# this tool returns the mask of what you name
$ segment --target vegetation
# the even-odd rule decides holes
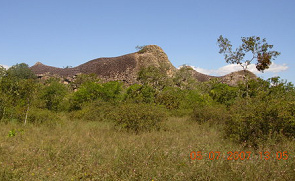
[[[0,180],[230,180],[295,180],[294,152],[295,144],[295,89],[293,84],[276,77],[266,80],[259,79],[240,82],[238,86],[233,87],[214,80],[202,83],[193,79],[189,66],[184,66],[172,76],[166,75],[163,67],[148,67],[139,71],[138,78],[139,84],[127,85],[117,81],[102,82],[94,75],[79,75],[71,84],[65,85],[58,79],[51,78],[45,81],[38,81],[26,64],[18,64],[8,69],[0,68]],[[260,40],[253,38],[255,43]]]
[[[266,38],[262,39],[259,37],[254,36],[248,37],[242,37],[241,39],[243,43],[234,51],[232,50],[232,46],[230,41],[226,38],[224,38],[221,34],[218,40],[220,51],[218,52],[224,54],[226,62],[228,63],[241,65],[244,70],[246,70],[248,66],[249,65],[255,60],[257,61],[256,66],[257,70],[262,72],[266,69],[268,69],[271,64],[273,59],[280,55],[280,52],[274,51],[270,51],[273,47],[273,45],[269,45],[266,41]],[[250,58],[247,57],[247,53],[251,53]]]

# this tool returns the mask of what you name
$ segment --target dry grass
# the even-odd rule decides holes
[[[289,159],[285,160],[278,160],[273,158],[269,160],[260,160],[250,147],[247,151],[252,151],[253,155],[250,160],[228,160],[224,159],[210,160],[207,155],[211,151],[219,151],[225,154],[229,151],[246,151],[241,145],[236,145],[223,138],[217,128],[206,125],[199,125],[184,118],[170,118],[165,124],[165,129],[155,132],[136,134],[116,131],[111,123],[97,122],[70,121],[65,118],[59,125],[29,125],[25,126],[17,124],[0,124],[0,180],[259,180],[295,180],[295,172],[294,141],[285,141],[280,144],[270,143],[261,147],[262,151],[288,151]],[[191,151],[202,151],[204,158],[200,160],[190,160]],[[8,132],[16,128],[16,135],[9,137]]]

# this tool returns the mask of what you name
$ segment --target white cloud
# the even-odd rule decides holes
[[[224,66],[217,69],[205,69],[198,67],[191,66],[195,69],[195,70],[199,72],[204,74],[211,75],[220,76],[228,74],[235,71],[243,70],[241,66],[237,64],[230,64],[225,66]],[[278,64],[272,63],[268,70],[263,71],[266,73],[276,73],[284,71],[288,69],[289,67],[285,64],[280,65]],[[256,74],[261,74],[262,72],[260,72],[256,69],[256,65],[255,64],[252,64],[248,65],[248,70]]]
[[[0,64],[0,66],[2,66],[6,69],[10,68],[8,67],[10,66]]]
[[[287,70],[289,67],[288,68],[287,64],[278,65],[278,64],[273,63],[270,67],[269,69],[265,70],[265,72],[277,73],[280,72]]]

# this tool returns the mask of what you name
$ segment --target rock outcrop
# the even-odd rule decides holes
[[[89,61],[76,67],[70,68],[58,68],[50,66],[45,65],[39,62],[30,68],[39,78],[54,76],[61,77],[67,82],[71,82],[77,74],[96,74],[101,80],[108,81],[119,80],[124,82],[129,85],[137,82],[137,74],[142,68],[152,66],[161,67],[159,66],[164,66],[167,71],[166,73],[171,77],[177,70],[171,63],[168,58],[165,52],[159,46],[155,45],[147,45],[137,52],[117,57],[109,58],[100,58]],[[238,82],[244,80],[246,73],[252,78],[256,78],[255,74],[248,71],[240,71],[231,73],[224,76],[219,77],[207,75],[198,72],[192,69],[192,75],[199,81],[203,82],[208,81],[211,79],[216,78],[222,82],[231,85],[237,85]]]
[[[224,75],[224,76],[219,77],[220,81],[223,83],[227,84],[231,86],[234,86],[238,84],[238,82],[245,81],[247,79],[257,79],[257,76],[253,73],[247,70],[242,70],[240,71],[232,72],[232,73]],[[249,77],[246,77],[247,76]]]
[[[100,79],[108,81],[118,80],[131,84],[136,82],[137,74],[140,69],[144,67],[153,66],[159,67],[160,66],[165,66],[167,70],[167,74],[172,75],[176,69],[171,63],[168,59],[168,57],[164,51],[158,46],[154,45],[148,45],[138,52],[125,55],[117,57],[109,58],[100,58],[92,60],[76,67],[70,68],[58,68],[50,66],[45,65],[39,62],[30,68],[39,78],[46,76],[58,76],[66,78],[75,76],[79,74],[97,74]]]

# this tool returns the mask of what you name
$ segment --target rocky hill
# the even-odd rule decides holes
[[[78,74],[89,74],[93,73],[98,75],[102,79],[107,81],[116,80],[120,80],[125,82],[129,84],[136,82],[137,74],[140,69],[144,67],[153,66],[160,67],[158,66],[163,66],[167,67],[167,74],[172,75],[176,69],[171,63],[168,59],[166,54],[159,46],[153,45],[148,45],[138,52],[125,55],[117,57],[109,58],[100,58],[92,60],[76,67],[70,68],[59,68],[48,66],[38,62],[30,69],[40,78],[53,75],[62,77],[70,79]]]
[[[109,58],[100,58],[89,61],[76,67],[70,68],[58,68],[50,66],[45,65],[39,62],[30,68],[40,79],[52,76],[62,77],[66,80],[71,81],[76,75],[81,74],[89,74],[93,73],[97,75],[101,79],[106,81],[119,80],[124,82],[128,84],[132,84],[137,82],[136,80],[138,71],[142,68],[150,66],[165,66],[168,75],[171,76],[178,70],[171,64],[166,54],[159,46],[155,45],[148,45],[144,47],[144,48],[137,52],[117,57]],[[217,78],[222,82],[231,85],[235,85],[238,81],[242,80],[245,75],[245,71],[234,72],[230,74],[224,76],[218,77],[206,75],[193,70],[192,74],[197,80],[202,82],[207,81],[213,78]],[[256,78],[255,74],[249,72],[250,77]]]
[[[256,79],[257,77],[255,74],[249,71],[248,70],[244,71],[243,70],[230,73],[223,76],[212,76],[201,73],[196,71],[197,70],[191,69],[189,70],[192,72],[190,72],[193,77],[197,79],[197,80],[201,82],[205,82],[210,80],[212,79],[216,79],[223,83],[227,84],[231,86],[234,86],[238,84],[238,82],[246,80],[245,79],[247,74],[249,79]]]

